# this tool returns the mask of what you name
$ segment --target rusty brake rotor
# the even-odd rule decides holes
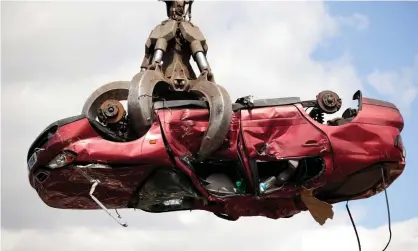
[[[340,110],[340,109],[342,105],[342,100],[335,92],[327,90],[319,93],[316,98],[318,106],[326,113],[328,114],[332,114]]]
[[[121,121],[125,114],[125,110],[122,104],[117,100],[113,99],[109,99],[104,102],[100,107],[101,114],[106,123],[113,124],[118,122]]]

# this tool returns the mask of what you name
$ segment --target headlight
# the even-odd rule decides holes
[[[52,169],[60,168],[72,163],[75,159],[76,158],[76,154],[69,151],[64,151],[60,153],[52,160],[51,160],[47,166],[48,167]]]

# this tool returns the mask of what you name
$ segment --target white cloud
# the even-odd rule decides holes
[[[362,14],[358,13],[354,13],[349,16],[341,16],[337,17],[337,19],[341,25],[351,27],[353,27],[360,31],[363,30],[367,29],[369,26],[370,22],[368,17]]]
[[[192,250],[197,246],[201,249],[257,249],[261,246],[273,250],[318,250],[327,243],[327,233],[311,230],[320,228],[310,219],[309,214],[302,214],[290,219],[275,221],[259,217],[244,219],[234,223],[221,221],[203,212],[157,215],[135,212],[127,213],[131,217],[137,217],[138,227],[119,228],[110,220],[103,223],[102,212],[69,211],[47,208],[28,185],[25,161],[27,148],[41,130],[50,123],[65,116],[71,116],[80,112],[85,98],[100,85],[117,80],[129,80],[138,72],[143,54],[145,40],[153,27],[165,17],[165,5],[155,2],[130,2],[117,3],[105,2],[20,3],[14,2],[2,3],[2,106],[16,109],[2,109],[2,142],[10,147],[2,149],[2,219],[2,250],[107,250],[167,250],[170,246]],[[226,87],[233,98],[250,94],[261,97],[300,96],[305,99],[312,99],[320,90],[329,89],[339,92],[345,103],[343,110],[350,102],[352,94],[363,87],[349,57],[343,56],[326,63],[314,61],[310,55],[320,43],[338,33],[338,19],[329,15],[321,2],[205,2],[197,1],[193,8],[193,22],[199,26],[208,39],[209,48],[208,57],[218,83]],[[338,217],[324,228],[342,237],[350,224],[345,220],[339,221]],[[380,230],[363,230],[370,243],[375,242]],[[355,237],[351,234],[349,238],[342,238],[341,243],[353,250]],[[324,243],[317,241],[323,237]]]
[[[415,101],[418,97],[418,55],[416,55],[413,65],[408,67],[403,67],[397,70],[381,71],[376,69],[372,73],[368,75],[367,80],[370,85],[380,94],[388,97],[391,101],[396,103],[400,108],[408,112],[408,109],[414,100]]]
[[[13,231],[2,229],[2,251],[35,251],[39,250],[46,251],[54,250],[69,251],[88,250],[92,251],[121,250],[145,250],[150,251],[161,250],[228,250],[232,249],[249,250],[257,249],[283,251],[307,251],[316,250],[331,251],[335,250],[348,251],[358,250],[355,235],[350,223],[346,217],[340,218],[322,227],[312,224],[306,217],[307,215],[298,216],[294,219],[281,220],[277,221],[260,218],[246,218],[233,223],[215,218],[205,212],[183,212],[177,214],[180,218],[188,217],[187,222],[181,223],[185,228],[179,229],[164,229],[144,230],[140,226],[124,228],[115,226],[106,228],[82,227],[62,228],[57,231],[19,230]],[[397,223],[392,226],[394,235],[388,251],[400,250],[405,251],[415,251],[418,247],[418,218]],[[381,250],[387,242],[388,237],[387,226],[386,225],[371,229],[358,227],[359,233],[364,251]]]

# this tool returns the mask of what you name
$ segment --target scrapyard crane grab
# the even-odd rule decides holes
[[[198,27],[191,23],[191,14],[192,0],[177,0],[173,1],[165,1],[168,19],[156,26],[151,32],[145,44],[145,53],[139,73],[135,75],[131,81],[123,81],[113,82],[101,87],[90,96],[83,107],[83,113],[90,118],[99,116],[98,110],[106,100],[115,100],[114,108],[118,108],[123,113],[118,101],[127,100],[129,122],[137,137],[143,136],[153,123],[153,102],[160,100],[170,100],[187,99],[204,100],[208,102],[210,110],[209,124],[203,139],[197,156],[198,160],[204,160],[220,147],[227,135],[232,116],[232,103],[228,92],[221,86],[216,84],[214,77],[206,56],[208,49],[206,39]],[[199,67],[200,75],[196,75],[190,63],[191,56]]]

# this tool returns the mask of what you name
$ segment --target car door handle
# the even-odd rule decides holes
[[[310,140],[305,143],[301,145],[304,147],[318,147],[319,145],[317,141],[313,140]]]

